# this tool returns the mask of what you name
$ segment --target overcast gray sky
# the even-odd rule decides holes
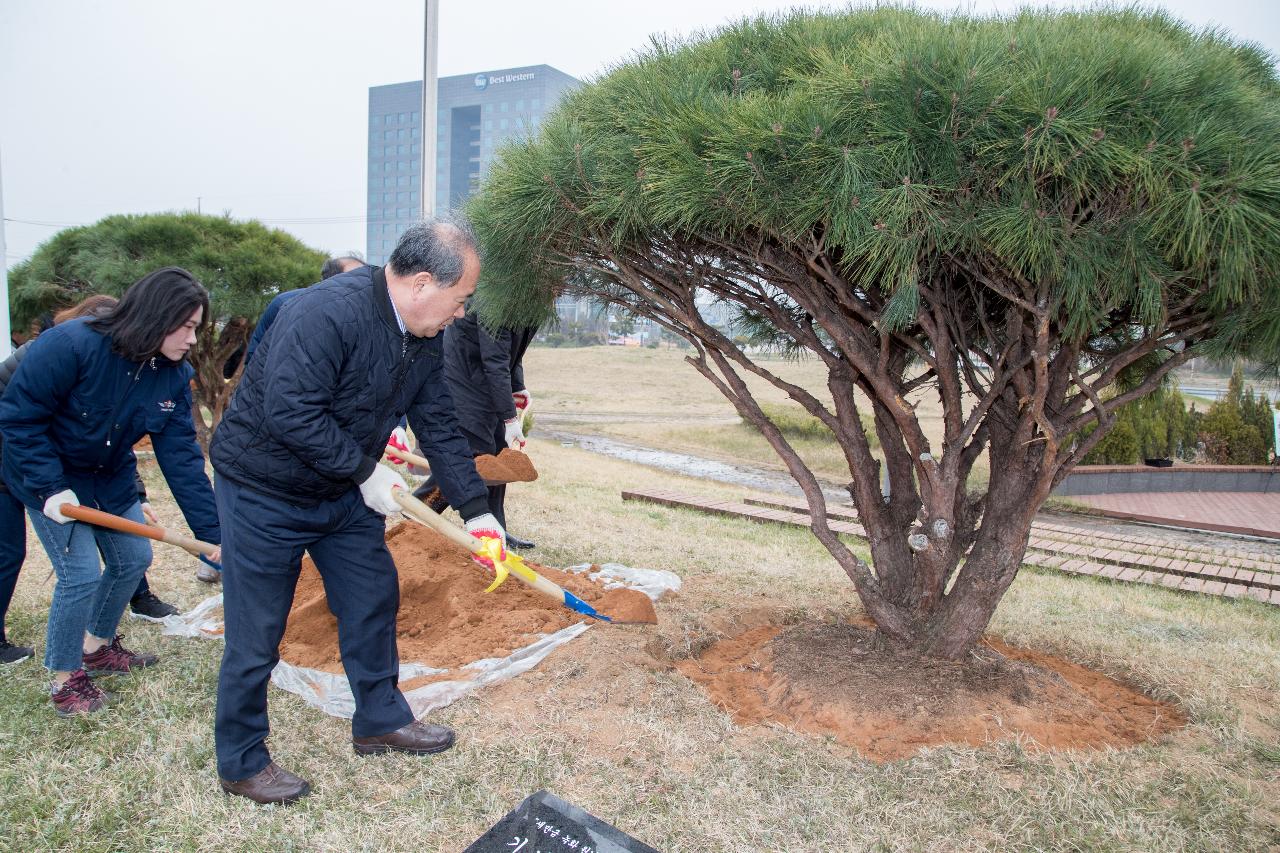
[[[194,209],[262,220],[330,253],[364,248],[367,87],[421,78],[423,0],[0,0],[0,154],[8,266],[26,258],[61,226],[90,223],[110,213]],[[747,0],[652,0],[608,3],[597,0],[441,0],[439,76],[545,63],[581,78],[591,78],[644,46],[652,33],[688,34],[757,12],[833,4]],[[1163,6],[1194,25],[1219,25],[1280,55],[1280,14],[1275,0],[1168,0]],[[1032,2],[918,2],[916,6],[985,14],[1026,5],[1082,5],[1043,0]]]

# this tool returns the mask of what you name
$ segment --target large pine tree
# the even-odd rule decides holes
[[[1195,32],[1159,12],[1026,13],[980,20],[886,9],[755,19],[685,43],[662,42],[569,97],[535,137],[503,151],[472,211],[488,251],[482,294],[485,313],[496,320],[530,319],[564,289],[589,294],[651,319],[694,345],[690,362],[763,432],[807,495],[814,533],[847,573],[886,642],[956,659],[975,643],[1020,567],[1033,517],[1056,483],[1113,427],[1117,408],[1150,392],[1192,354],[1252,351],[1270,359],[1280,347],[1280,90],[1270,56],[1217,34]],[[763,377],[829,426],[845,452],[853,500],[870,540],[872,564],[860,560],[829,528],[817,480],[750,394],[744,375]],[[826,365],[830,402],[786,382],[702,314],[708,299],[733,306],[756,340],[804,353]],[[942,442],[930,442],[913,409],[922,392],[937,396],[945,413]],[[879,440],[893,496],[882,500],[878,461],[859,415],[866,410]],[[970,492],[970,472],[985,453],[991,480],[982,491]],[[1068,440],[1088,424],[1096,426],[1083,441]]]

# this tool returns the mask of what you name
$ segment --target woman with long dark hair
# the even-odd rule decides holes
[[[26,534],[25,509],[22,503],[11,494],[0,476],[0,665],[20,662],[33,654],[33,648],[12,643],[5,634],[5,620],[26,553]],[[177,608],[160,599],[151,590],[145,573],[130,601],[130,608],[136,616],[152,620],[159,620],[179,612]],[[94,294],[53,314],[53,326],[81,317],[100,316],[115,308],[119,300],[115,297],[103,294]],[[0,396],[34,343],[34,338],[25,343],[0,364]],[[142,511],[149,523],[160,524],[148,500],[145,486],[140,476],[135,475],[135,484]],[[0,458],[4,451],[0,440]]]
[[[3,478],[11,493],[24,504],[37,535],[50,558],[57,579],[48,621],[45,666],[52,671],[51,698],[59,715],[88,714],[105,706],[106,698],[91,676],[127,673],[155,663],[157,656],[129,651],[116,631],[123,612],[152,559],[147,539],[75,522],[60,511],[64,504],[91,506],[141,523],[144,519],[133,481],[137,466],[131,447],[145,435],[150,436],[157,461],[192,531],[201,539],[219,544],[220,531],[212,492],[194,430],[189,382],[194,373],[185,358],[208,314],[208,292],[187,270],[166,266],[133,283],[116,306],[99,317],[73,320],[54,327],[37,338],[0,399],[0,432],[4,440]]]

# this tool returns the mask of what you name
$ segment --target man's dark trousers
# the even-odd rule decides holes
[[[232,782],[249,778],[264,769],[271,760],[264,742],[268,734],[267,688],[293,598],[303,550],[310,553],[322,577],[329,607],[337,619],[341,657],[354,697],[353,737],[372,737],[395,731],[415,719],[398,687],[396,624],[399,596],[397,572],[384,543],[385,519],[368,508],[355,487],[339,498],[310,507],[299,507],[217,476],[215,490],[222,531],[223,592],[226,643],[219,679],[214,733],[219,776]]]
[[[15,589],[18,576],[26,555],[26,508],[6,489],[0,487],[0,641],[5,641],[4,621]]]

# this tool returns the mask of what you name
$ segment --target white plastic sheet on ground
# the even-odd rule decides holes
[[[598,566],[599,571],[594,577],[608,589],[627,587],[643,592],[654,601],[658,601],[665,592],[678,592],[681,587],[681,579],[674,573],[667,571],[635,568],[616,563],[605,563]],[[580,573],[590,572],[594,564],[582,564],[568,567],[565,571]]]
[[[588,619],[542,637],[505,657],[483,659],[460,666],[455,671],[461,678],[430,683],[405,692],[405,697],[417,718],[457,701],[474,690],[518,676],[533,668],[552,651],[586,631],[592,621]],[[272,673],[271,680],[277,686],[300,697],[309,704],[332,716],[350,719],[354,712],[354,699],[345,675],[292,665],[282,659]],[[679,591],[681,584],[679,577],[668,571],[635,568],[615,563],[602,564],[594,578],[608,589],[625,586],[643,592],[655,602],[667,591]],[[163,635],[220,639],[224,633],[220,610],[223,596],[219,594],[204,600],[188,613],[164,617]],[[401,662],[399,677],[402,683],[418,677],[446,672],[420,663]],[[589,571],[592,566],[583,564],[566,569],[578,573]]]

